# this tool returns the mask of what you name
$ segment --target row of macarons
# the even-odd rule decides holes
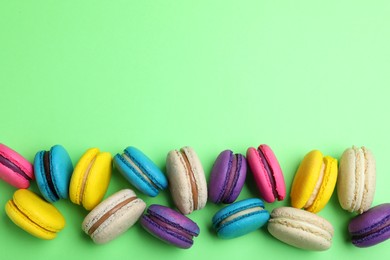
[[[264,208],[262,201],[258,199],[249,199],[234,203],[240,192],[245,181],[248,164],[254,177],[261,197],[267,202],[284,199],[286,194],[285,184],[281,168],[275,155],[268,145],[260,145],[257,149],[249,147],[246,157],[228,150],[222,152],[215,161],[210,177],[208,189],[202,165],[195,151],[189,147],[169,152],[167,158],[167,179],[158,167],[141,151],[133,147],[126,148],[123,154],[117,154],[114,158],[114,164],[123,175],[140,191],[150,196],[156,196],[160,190],[168,186],[168,179],[173,200],[182,217],[172,217],[168,221],[149,213],[145,213],[153,216],[151,221],[143,221],[147,217],[142,217],[141,223],[149,223],[148,231],[164,240],[164,234],[155,234],[160,230],[163,223],[170,223],[177,227],[173,220],[187,219],[191,222],[190,226],[195,227],[194,223],[183,215],[204,207],[208,197],[211,202],[231,204],[215,214],[212,223],[220,237],[229,238],[240,236],[260,227],[269,221],[268,228],[271,234],[288,244],[307,249],[324,250],[330,247],[333,234],[330,222],[314,214],[325,206],[332,194],[338,178],[338,191],[340,204],[347,210],[362,213],[368,210],[371,205],[375,189],[375,160],[370,151],[364,147],[360,148],[353,147],[345,151],[337,168],[337,160],[328,156],[323,157],[320,151],[312,151],[305,156],[294,178],[291,191],[291,202],[293,207],[306,209],[306,211],[286,207],[274,210],[270,215]],[[27,160],[5,145],[0,145],[0,172],[3,179],[19,188],[27,188],[29,179],[36,177],[38,186],[44,198],[51,203],[67,196],[68,187],[70,198],[74,203],[83,205],[87,210],[93,210],[99,204],[107,188],[111,172],[111,154],[102,152],[95,148],[88,150],[79,161],[74,170],[68,154],[62,146],[56,145],[49,151],[38,152],[34,160],[34,171]],[[389,237],[389,232],[374,242],[367,242],[365,236],[359,232],[362,225],[353,222],[365,222],[372,217],[364,217],[373,211],[382,224],[375,223],[376,230],[381,227],[386,228],[389,211],[387,204],[379,206],[381,214],[373,209],[362,215],[362,220],[351,221],[350,227],[353,243],[358,246],[367,246],[381,242]],[[314,231],[307,239],[313,243],[302,240],[302,235],[287,229],[299,224],[316,223],[325,230],[322,241]],[[92,233],[83,223],[84,230],[98,243],[107,242],[107,237],[113,237],[95,226]],[[108,210],[99,224],[103,223],[114,210]],[[154,204],[152,208],[159,207],[159,211],[174,211]],[[139,218],[145,207],[141,210],[131,210]],[[167,212],[161,216],[171,216],[177,213]],[[359,231],[354,230],[353,226],[359,226]],[[190,234],[197,235],[193,228]],[[23,176],[17,181],[16,175]],[[98,234],[103,234],[103,238],[98,238]],[[103,202],[101,208],[107,208]],[[121,202],[122,207],[128,204]],[[160,227],[153,230],[149,227]],[[115,221],[120,227],[120,221]],[[308,228],[300,227],[303,231]],[[308,222],[307,217],[313,220]]]

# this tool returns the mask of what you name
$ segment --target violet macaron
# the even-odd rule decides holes
[[[373,246],[386,240],[390,238],[390,203],[386,203],[374,207],[370,209],[362,214],[357,216],[350,221],[348,228],[350,234],[352,238],[352,242],[355,246],[360,247],[368,247]]]
[[[174,210],[165,206],[155,204],[150,206],[141,218],[140,222],[144,229],[157,238],[169,244],[185,249],[190,248],[193,244],[193,237],[198,236],[200,231],[198,225],[189,218]]]
[[[247,169],[247,164],[244,155],[240,154],[235,154],[230,150],[225,150],[219,154],[213,166],[210,177],[208,190],[209,192],[209,200],[217,204],[222,203],[229,204],[235,201],[239,195],[241,191],[245,181]]]
[[[263,144],[256,149],[252,147],[248,148],[247,153],[247,157],[248,163],[252,172],[261,197],[267,202],[270,203],[274,202],[276,200],[283,200],[286,195],[286,191],[284,177],[281,168],[277,159],[271,148],[267,145]]]

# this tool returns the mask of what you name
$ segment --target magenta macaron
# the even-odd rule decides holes
[[[29,187],[30,181],[34,179],[33,167],[31,163],[21,155],[12,149],[5,145],[0,143],[0,179],[2,179],[13,186],[17,188],[22,188],[24,189]]]
[[[189,218],[174,210],[165,206],[159,205],[154,204],[149,207],[146,212],[142,216],[140,220],[142,227],[155,237],[169,244],[185,249],[190,248],[193,244],[193,237],[198,236],[200,231],[198,225]]]
[[[277,200],[283,200],[286,195],[286,191],[284,177],[281,168],[277,159],[271,148],[267,145],[263,144],[256,149],[252,147],[248,148],[247,153],[247,158],[249,166],[252,172],[258,189],[261,196],[266,202],[271,203]]]
[[[244,155],[240,154],[235,154],[230,150],[225,150],[219,154],[213,166],[210,177],[208,190],[209,194],[209,200],[217,204],[222,203],[228,204],[234,202],[237,198],[241,191],[245,181],[247,169],[247,163]]]

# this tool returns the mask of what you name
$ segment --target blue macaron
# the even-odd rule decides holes
[[[160,190],[167,189],[168,183],[166,176],[162,172],[146,155],[136,148],[130,146],[125,149],[123,155],[117,154],[114,158],[114,164],[121,174],[135,187],[140,191],[149,196],[154,197],[158,195]]]
[[[250,198],[244,200],[238,201],[223,208],[215,214],[212,220],[212,225],[215,230],[220,238],[228,239],[237,237],[241,236],[258,229],[259,228],[266,224],[270,217],[270,215],[268,211],[264,209],[264,205],[263,201],[257,198]]]
[[[72,162],[67,152],[62,145],[55,145],[48,151],[39,151],[36,155],[34,159],[34,170],[37,183],[39,189],[41,193],[46,200],[50,202],[54,202],[60,199],[64,199],[68,198],[69,194],[69,185],[71,176],[73,171],[73,167]]]

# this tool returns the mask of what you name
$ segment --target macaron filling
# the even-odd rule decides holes
[[[17,173],[22,177],[27,180],[30,181],[32,180],[18,165],[14,163],[10,160],[6,158],[3,154],[0,154],[0,163],[6,167]]]
[[[184,150],[182,149],[181,148],[180,153],[183,160],[184,160],[184,164],[186,169],[186,173],[189,179],[190,183],[193,201],[193,208],[196,209],[198,208],[198,190],[195,177],[189,160]]]
[[[231,153],[229,159],[227,172],[225,182],[223,186],[224,187],[221,192],[217,201],[217,203],[222,202],[229,201],[231,197],[233,194],[235,187],[236,187],[239,176],[239,172],[242,166],[242,161],[243,159],[241,155]]]
[[[88,234],[91,235],[98,229],[101,224],[102,224],[119,210],[133,201],[137,199],[136,195],[135,197],[130,197],[114,206],[114,207],[101,216],[90,228],[88,231]]]
[[[125,151],[126,152],[122,154],[122,158],[123,158],[126,165],[133,170],[136,174],[140,176],[141,179],[145,181],[154,189],[158,191],[158,189],[162,189],[163,188],[156,183],[158,182],[155,183],[151,180],[149,176],[151,176],[151,175],[147,173],[137,161],[129,154]]]
[[[57,201],[59,198],[59,196],[53,182],[51,172],[51,168],[50,159],[51,155],[50,151],[45,151],[42,158],[43,162],[44,172],[47,183],[50,191]]]
[[[317,181],[314,189],[310,197],[304,206],[305,209],[310,207],[314,202],[317,197],[319,192],[324,178],[325,170],[325,163],[323,162],[321,166],[319,177]]]
[[[264,154],[261,150],[262,149],[258,148],[257,151],[261,161],[267,173],[268,177],[268,179],[272,188],[272,190],[274,197],[280,199],[281,196],[278,196],[277,188],[276,185],[276,181],[273,174],[272,169],[269,164]]]
[[[89,175],[92,167],[96,159],[98,154],[96,154],[93,158],[88,165],[88,166],[84,174],[83,175],[82,183],[80,188],[79,203],[82,203],[84,196],[84,191],[87,181]]]

